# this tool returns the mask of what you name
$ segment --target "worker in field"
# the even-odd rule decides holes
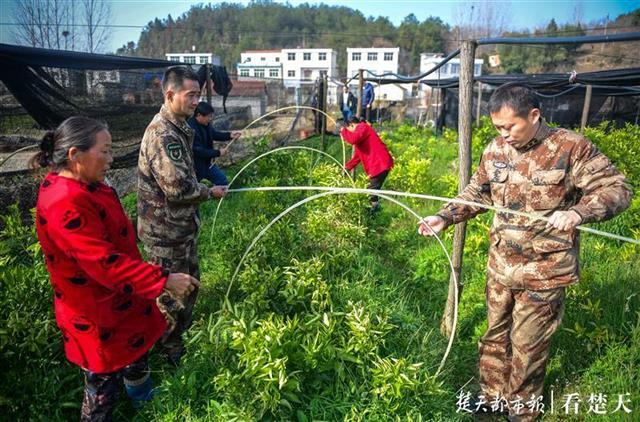
[[[374,86],[370,82],[366,82],[363,87],[362,94],[362,107],[360,117],[368,121],[371,121],[371,114],[375,97],[375,93]]]
[[[348,85],[344,85],[343,89],[338,102],[341,107],[341,111],[343,115],[343,121],[346,123],[350,117],[354,115],[357,108],[357,100],[354,94],[350,90]]]
[[[56,322],[60,329],[67,359],[83,369],[85,377],[84,397],[81,409],[81,421],[109,420],[123,385],[135,408],[152,398],[152,385],[147,358],[148,351],[164,333],[167,324],[156,304],[156,299],[165,291],[179,298],[198,287],[198,280],[187,274],[170,273],[162,267],[144,262],[137,247],[134,230],[114,190],[104,183],[105,173],[112,162],[110,134],[105,124],[86,117],[70,117],[55,130],[45,133],[40,145],[41,151],[34,156],[32,165],[51,169],[40,186],[36,208],[36,229],[53,287]]]
[[[372,127],[365,121],[361,121],[357,116],[352,116],[347,119],[346,126],[341,129],[340,134],[342,139],[353,146],[354,150],[352,159],[344,165],[347,170],[353,170],[361,161],[365,172],[369,178],[369,183],[368,188],[379,190],[383,184],[393,166],[393,159],[386,146]],[[371,194],[370,199],[371,212],[376,213],[380,208],[379,197]]]
[[[164,73],[162,84],[164,103],[146,129],[141,143],[138,166],[138,195],[137,199],[138,221],[138,234],[151,261],[170,271],[191,274],[196,280],[200,278],[196,243],[199,221],[196,210],[199,204],[212,198],[219,198],[225,195],[226,187],[216,186],[210,188],[198,182],[195,171],[192,147],[194,134],[186,121],[193,114],[198,102],[200,91],[197,75],[187,67],[176,66],[170,68]],[[197,286],[186,298],[183,303],[169,294],[164,294],[157,300],[161,310],[176,322],[164,335],[161,342],[169,361],[177,365],[184,352],[182,333],[191,325],[192,311],[198,291]]]
[[[210,181],[215,185],[225,186],[229,184],[227,177],[214,162],[215,158],[227,155],[227,147],[219,150],[213,148],[213,141],[229,141],[239,139],[241,135],[240,131],[225,132],[214,129],[211,124],[214,114],[214,109],[208,102],[199,102],[195,110],[194,115],[189,118],[187,122],[194,132],[193,151],[196,176],[198,181],[205,179]]]
[[[629,205],[632,192],[625,178],[603,154],[585,137],[569,130],[549,127],[541,116],[539,101],[534,91],[525,85],[512,83],[497,88],[489,100],[490,117],[499,134],[484,151],[478,169],[457,199],[475,202],[548,217],[550,223],[501,212],[495,214],[491,230],[486,293],[488,329],[479,342],[479,369],[481,393],[476,404],[479,412],[486,411],[486,404],[498,396],[510,404],[510,420],[534,420],[539,413],[540,406],[519,408],[512,403],[541,400],[550,341],[562,321],[566,287],[578,282],[579,237],[576,228],[579,224],[607,220],[625,210]],[[420,235],[431,236],[454,224],[470,219],[487,210],[477,206],[448,203],[437,214],[425,218],[419,228]]]

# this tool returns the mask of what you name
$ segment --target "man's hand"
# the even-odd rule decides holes
[[[224,157],[224,156],[228,155],[228,147],[224,147],[219,150],[220,156],[220,157]]]
[[[182,273],[171,273],[168,277],[165,286],[165,288],[173,294],[178,297],[184,297],[186,296],[195,290],[195,288],[200,286],[200,282],[195,278],[188,274]]]
[[[232,131],[231,134],[232,141],[233,140],[239,139],[242,135],[242,132],[240,131]]]
[[[582,222],[582,217],[576,212],[572,210],[567,211],[557,211],[552,214],[546,227],[553,227],[562,231],[569,231],[573,229]]]
[[[210,190],[210,197],[217,198],[221,198],[227,195],[227,186],[223,186],[217,185],[218,186],[213,186]]]
[[[443,230],[445,225],[445,221],[441,217],[436,215],[437,216],[430,216],[423,218],[419,224],[418,233],[424,236],[430,237],[435,235],[439,233]]]

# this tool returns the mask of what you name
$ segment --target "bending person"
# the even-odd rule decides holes
[[[241,135],[240,131],[225,132],[214,129],[211,124],[214,116],[214,109],[208,102],[199,102],[193,116],[186,120],[195,133],[193,144],[194,163],[196,175],[198,181],[205,179],[210,181],[215,185],[228,185],[228,180],[225,175],[215,163],[215,158],[227,155],[227,147],[220,150],[214,149],[213,144],[214,141],[228,141],[238,139]]]
[[[127,393],[136,407],[151,398],[152,385],[147,362],[147,352],[165,331],[166,321],[156,305],[156,299],[165,290],[178,297],[197,287],[198,281],[186,274],[170,274],[159,266],[144,262],[137,247],[133,226],[123,210],[115,191],[104,183],[105,173],[113,160],[110,150],[111,137],[105,125],[87,117],[70,117],[54,131],[47,132],[41,143],[41,150],[31,162],[34,167],[52,167],[40,187],[36,208],[36,223],[37,235],[46,259],[46,263],[54,293],[54,305],[57,324],[61,331],[67,359],[81,367],[85,374],[85,387],[80,420],[109,420],[123,382]]]
[[[371,126],[364,121],[360,121],[357,117],[351,116],[347,121],[347,126],[343,128],[340,133],[343,140],[354,146],[354,151],[352,159],[344,165],[347,170],[353,170],[361,161],[365,172],[369,178],[368,189],[380,189],[394,164],[393,159],[386,146]],[[374,195],[370,196],[371,211],[374,212],[378,211],[380,207],[378,196]]]

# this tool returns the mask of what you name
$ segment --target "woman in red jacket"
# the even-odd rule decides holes
[[[361,161],[365,172],[369,178],[369,183],[368,188],[378,190],[381,188],[393,165],[393,159],[386,146],[371,126],[366,121],[361,121],[358,117],[352,116],[347,121],[347,126],[342,129],[340,133],[343,140],[354,146],[354,151],[352,159],[345,164],[346,170],[351,170]],[[370,196],[371,210],[375,212],[380,208],[378,197],[374,195]]]
[[[37,235],[43,251],[53,290],[56,321],[61,331],[67,359],[80,366],[85,371],[85,388],[80,420],[109,420],[123,381],[127,393],[137,406],[150,399],[152,386],[147,363],[147,352],[163,333],[167,324],[154,301],[164,289],[179,297],[192,290],[200,283],[188,274],[167,274],[161,267],[143,262],[136,244],[134,230],[113,189],[104,183],[105,173],[113,160],[110,150],[111,137],[105,125],[93,119],[82,117],[70,117],[55,130],[47,132],[40,143],[41,150],[32,161],[33,166],[52,167],[40,187],[36,210]]]

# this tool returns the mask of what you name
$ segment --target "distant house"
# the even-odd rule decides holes
[[[391,47],[389,48],[347,48],[347,77],[350,78],[354,77],[349,84],[352,88],[358,86],[358,75],[360,68],[369,72],[364,72],[364,78],[371,78],[373,74],[380,75],[387,73],[392,73],[397,74],[399,69],[400,47]],[[373,83],[375,87],[375,93],[376,99],[392,101],[401,101],[411,94],[411,84],[396,84],[380,85]],[[390,75],[386,78],[394,78],[394,75]]]
[[[281,50],[249,50],[242,53],[240,61],[236,66],[237,70],[238,80],[242,81],[247,80],[263,80],[267,79],[278,80],[282,80],[283,74],[282,70],[283,68],[281,58],[282,57]]]
[[[226,101],[226,108],[235,108],[250,107],[251,119],[255,119],[266,113],[267,99],[267,90],[265,81],[251,80],[232,80],[233,86],[232,90]],[[218,109],[222,109],[222,96],[215,94],[212,98],[212,105]]]
[[[198,53],[193,52],[189,53],[165,53],[166,60],[188,64],[197,64],[199,65],[204,64],[221,65],[221,61],[220,57],[211,53]]]

